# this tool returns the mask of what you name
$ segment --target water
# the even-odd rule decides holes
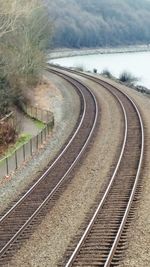
[[[101,54],[93,55],[77,56],[65,58],[56,59],[49,61],[52,63],[58,64],[62,66],[69,67],[76,67],[81,66],[86,70],[94,71],[93,70],[95,67],[99,73],[103,71],[104,69],[108,69],[114,76],[118,78],[120,74],[124,71],[127,71],[139,78],[138,84],[140,84],[150,89],[150,52],[135,52],[133,53],[127,53]]]

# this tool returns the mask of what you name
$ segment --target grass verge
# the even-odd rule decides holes
[[[44,127],[47,125],[41,121],[37,120],[38,119],[33,119],[34,123],[37,128],[41,130],[45,128]]]
[[[14,154],[14,152],[20,148],[22,146],[28,142],[32,137],[32,135],[31,134],[27,134],[23,133],[25,134],[21,134],[17,140],[16,143],[12,145],[6,150],[5,154],[4,154],[2,159],[0,159],[0,163],[6,158]]]

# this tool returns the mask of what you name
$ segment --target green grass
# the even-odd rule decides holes
[[[4,156],[0,161],[0,163],[6,158],[12,155],[17,150],[22,146],[28,142],[32,137],[32,136],[31,134],[27,134],[23,133],[25,134],[21,134],[17,140],[16,143],[10,146],[5,153]]]
[[[35,119],[33,120],[37,128],[41,130],[45,128],[44,127],[47,125],[41,121]]]

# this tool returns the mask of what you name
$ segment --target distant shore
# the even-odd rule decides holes
[[[131,45],[133,46],[118,47],[114,48],[110,47],[104,48],[94,48],[90,49],[86,48],[78,49],[59,49],[51,50],[48,54],[48,58],[51,59],[62,58],[66,57],[79,56],[85,55],[100,54],[104,54],[121,53],[138,52],[143,52],[150,51],[150,45]]]

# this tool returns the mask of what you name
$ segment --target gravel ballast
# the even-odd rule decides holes
[[[150,267],[150,251],[149,247],[150,243],[150,138],[149,140],[150,132],[150,96],[140,93],[133,89],[128,88],[122,85],[119,85],[120,89],[121,89],[128,93],[137,104],[141,112],[142,117],[144,122],[145,134],[145,151],[144,156],[143,169],[141,174],[142,182],[142,188],[138,203],[137,203],[134,220],[132,221],[127,237],[127,249],[125,252],[125,256],[123,261],[118,265],[121,267]],[[115,85],[117,83],[111,82]]]
[[[36,231],[32,235],[29,240],[24,243],[22,247],[7,266],[15,267],[26,266],[37,266],[44,267],[49,266],[56,267],[62,258],[70,242],[84,221],[87,213],[88,213],[90,208],[93,204],[103,186],[108,178],[110,167],[114,162],[114,156],[118,149],[118,145],[120,141],[120,135],[122,131],[121,110],[112,96],[98,85],[92,82],[87,82],[88,85],[92,87],[96,94],[101,107],[101,114],[100,116],[101,120],[99,129],[90,150],[79,169],[77,170],[75,175],[71,182],[55,204],[51,211],[43,220]],[[114,115],[116,116],[112,116],[112,110]]]
[[[50,110],[52,106],[55,120],[55,125],[50,137],[45,146],[39,150],[39,151],[36,155],[17,170],[15,174],[11,177],[6,178],[1,181],[0,192],[0,210],[1,212],[25,190],[37,176],[39,171],[42,171],[49,161],[53,159],[69,136],[73,129],[76,124],[77,119],[79,115],[80,109],[80,102],[79,97],[72,86],[61,78],[47,72],[45,76],[51,80],[51,83],[55,84],[57,91],[56,97],[53,97],[53,101],[51,98],[51,93],[46,92],[47,96],[50,100]]]

